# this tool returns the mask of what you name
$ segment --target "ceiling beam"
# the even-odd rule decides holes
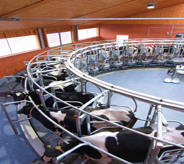
[[[40,21],[58,21],[56,20],[61,21],[77,21],[75,20],[80,21],[93,21],[104,20],[104,21],[108,20],[112,21],[113,20],[184,20],[184,18],[183,17],[175,18],[170,17],[168,18],[156,18],[158,17],[154,18],[90,18],[82,17],[80,18],[65,18],[57,19],[59,18],[53,19],[55,18],[51,19],[21,19],[19,20],[24,20],[24,21],[28,20],[31,21],[29,20]]]

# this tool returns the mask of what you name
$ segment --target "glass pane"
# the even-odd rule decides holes
[[[6,39],[0,39],[0,56],[11,54],[11,51],[10,50],[7,42]]]
[[[71,32],[69,31],[67,32],[62,32],[60,33],[62,45],[70,43],[72,43],[71,36]]]
[[[87,29],[81,29],[83,30],[78,30],[78,38],[79,40],[84,39],[88,38],[87,37]]]
[[[96,33],[96,28],[89,28],[91,29],[87,29],[88,37],[88,38],[92,37],[96,37],[97,36]]]
[[[25,51],[36,49],[40,48],[38,47],[35,35],[31,35],[29,36],[25,36],[19,37],[9,38],[7,39],[9,43],[10,47],[12,51],[12,53],[15,53]]]
[[[52,34],[47,34],[48,44],[49,42],[49,47],[59,46],[60,44],[59,33],[50,33]]]

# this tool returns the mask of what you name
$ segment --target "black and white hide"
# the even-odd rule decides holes
[[[76,86],[76,84],[71,84],[68,86],[64,87],[63,85],[67,85],[64,83],[53,86],[55,84],[61,82],[63,82],[67,76],[64,74],[65,75],[60,75],[61,79],[60,77],[60,80],[59,80],[53,76],[49,75],[51,76],[43,76],[42,79],[44,87],[51,86],[52,86],[56,89],[54,90],[66,91],[64,90],[68,87],[70,87],[70,91],[76,91],[74,89]],[[27,86],[27,90],[29,91],[39,89],[38,86],[33,83],[32,82],[31,87],[28,83]],[[16,80],[16,82],[22,83],[21,84],[24,89],[25,85],[25,78],[23,77],[17,77]],[[43,87],[40,81],[41,80],[36,79],[34,80],[38,83],[37,84]],[[51,88],[49,88],[45,89],[49,92],[51,92]],[[72,90],[71,89],[71,87],[73,87]]]
[[[76,120],[75,113],[76,115],[75,110],[69,108],[63,109],[62,110],[53,108],[45,109],[44,108],[40,106],[41,111],[54,121],[69,131],[75,133],[77,133]],[[119,121],[123,123],[121,124],[125,126],[133,120],[133,123],[136,119],[137,120],[132,112],[131,112],[124,110],[104,109],[100,110],[98,110],[91,112],[92,114],[106,119],[110,121]],[[17,112],[20,114],[30,115],[34,118],[38,120],[40,122],[47,128],[55,132],[59,129],[56,127],[39,112],[33,105],[29,103],[29,104],[25,106]],[[110,126],[110,124],[104,123],[92,123],[94,124],[90,124],[91,130],[92,132],[102,127],[106,127]],[[81,132],[83,135],[87,135],[88,134],[86,121],[85,119],[83,123],[81,126]],[[97,114],[102,113],[104,114],[99,115]],[[91,120],[94,120],[92,117]]]
[[[129,127],[133,127],[133,126],[137,120],[137,118],[135,117],[133,112],[125,110],[117,110],[109,108],[105,108],[107,109],[102,109],[94,110],[91,112],[89,112],[89,113],[102,118],[109,121],[113,121],[120,124],[121,125]],[[70,113],[70,115],[67,115],[64,120],[65,125],[66,129],[72,132],[77,133],[76,122],[76,117],[74,117],[75,113]],[[103,127],[109,128],[107,127],[112,127],[112,125],[110,124],[97,119],[94,117],[90,117],[90,121],[94,121],[94,122],[90,124],[91,132],[92,132]],[[87,125],[86,119],[85,119],[82,124],[81,127],[81,131],[82,135],[86,135],[88,134]],[[111,129],[111,131],[114,130],[121,130],[121,129],[117,127],[117,128]],[[104,123],[100,123],[100,121],[102,122]],[[96,120],[96,124],[95,122]]]
[[[151,143],[151,139],[150,139],[146,137],[126,130],[123,130],[119,132],[101,132],[90,136],[82,137],[82,139],[101,149],[119,157],[127,161],[132,162],[142,162],[145,160],[149,147]],[[109,156],[89,146],[83,146],[72,152],[74,153],[78,153],[83,155],[89,158],[94,161],[99,161],[104,164],[106,164],[112,160],[113,159]],[[184,143],[184,126],[181,126],[177,127],[173,127],[169,129],[172,131],[164,131],[167,129],[163,129],[163,139],[171,142],[178,143]],[[45,157],[55,157],[69,150],[79,144],[81,142],[77,140],[61,147],[62,148],[58,150],[56,149],[46,148],[42,159],[49,159]],[[155,136],[156,130],[151,127],[144,127],[135,129],[136,130],[147,134],[151,136]],[[161,149],[159,156],[164,150],[165,149]]]
[[[94,94],[90,93],[74,92],[67,92],[67,89],[66,90],[66,92],[57,91],[56,89],[55,94],[55,96],[64,101],[70,101],[69,103],[75,106],[81,106],[93,98],[94,98]],[[13,94],[12,94],[14,101],[29,100],[28,97],[29,96],[30,96],[36,105],[40,105],[41,103],[40,97],[38,92],[36,91],[29,91],[29,93],[27,94],[24,92],[17,92]],[[46,107],[53,107],[53,105],[54,101],[52,97],[50,97],[45,100]],[[58,103],[58,107],[61,108],[66,106],[68,106],[63,103]],[[68,91],[72,90],[72,86],[71,86],[71,90],[70,87],[70,86],[69,86],[65,88],[68,88],[69,88]]]
[[[51,130],[61,136],[62,130],[58,128],[58,127],[53,124],[46,118],[30,103],[21,108],[21,109],[16,112],[19,114],[23,114],[32,116],[34,118],[44,125],[46,128]],[[65,119],[66,115],[70,115],[70,112],[74,113],[68,109],[66,109],[62,110],[53,108],[47,109],[46,109],[41,106],[39,106],[39,110],[40,108],[42,112],[55,122],[63,127],[65,127],[64,122],[64,117]]]

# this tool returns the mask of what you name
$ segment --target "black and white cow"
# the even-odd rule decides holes
[[[56,77],[49,75],[51,76],[45,76],[43,75],[42,79],[44,87],[45,86],[49,86],[54,84],[55,83],[63,82],[67,76],[68,75],[63,74],[65,75],[60,75],[59,77],[61,78],[54,78]],[[25,79],[22,75],[22,77],[18,77],[16,78],[16,82],[21,83],[21,84],[24,89],[25,83]],[[34,90],[39,89],[38,86],[33,83],[32,82],[31,87],[27,83],[27,90],[31,91],[32,89]],[[66,83],[61,83],[63,84],[60,84],[54,87],[57,89],[63,90],[64,89],[63,85]],[[41,86],[42,85],[38,79],[35,79],[37,83],[37,84]],[[49,88],[46,90],[49,92],[51,92],[51,89]],[[76,88],[76,86],[74,83],[73,86],[75,85]]]
[[[66,92],[63,92],[55,90],[55,96],[59,98],[64,101],[75,101],[74,103],[70,102],[70,104],[77,106],[81,106],[81,103],[84,104],[93,98],[94,98],[94,94],[90,93],[74,92],[67,92],[68,91],[73,90],[71,89],[74,87],[67,86],[65,90]],[[28,96],[30,96],[33,100],[36,105],[40,105],[41,103],[40,96],[39,98],[39,93],[36,91],[29,91],[29,93],[27,94],[24,92],[19,92],[12,94],[14,101],[28,100]],[[46,99],[45,103],[47,107],[53,107],[53,105],[54,101],[52,97],[48,97],[50,98]],[[59,108],[61,108],[66,106],[68,106],[63,103],[58,103]],[[67,89],[68,87],[68,90]]]
[[[40,107],[41,111],[54,121],[63,127],[71,132],[76,133],[77,133],[76,123],[75,110],[68,108],[60,110],[62,109],[58,109],[54,108],[44,109],[41,105]],[[105,109],[104,109],[100,110],[93,110],[95,111],[89,113],[93,113],[91,114],[107,119],[111,121],[119,121],[125,126],[129,124],[133,124],[136,120],[136,119],[133,113],[126,110]],[[19,113],[17,114],[23,114],[30,115],[34,118],[41,122],[45,127],[55,132],[61,131],[42,115],[33,105],[29,103],[29,104],[25,106],[17,112]],[[94,131],[101,127],[110,126],[110,125],[105,123],[101,123],[97,124],[93,123],[94,124],[90,124],[91,128],[91,131]],[[81,126],[81,132],[83,135],[87,135],[88,134],[86,121],[85,119],[83,123]],[[100,113],[101,113],[101,115],[97,115]],[[94,120],[92,117],[91,120]]]
[[[102,132],[89,136],[82,137],[82,139],[101,149],[119,157],[130,162],[142,162],[145,160],[149,147],[151,143],[151,139],[146,137],[126,130],[123,130],[119,132]],[[112,160],[113,159],[109,156],[89,146],[83,146],[72,152],[74,153],[78,153],[84,155],[94,161],[100,161],[101,163],[106,164]],[[184,143],[184,126],[180,126],[178,127],[173,127],[169,129],[172,131],[164,131],[167,129],[164,129],[163,134],[163,139],[171,142],[178,143]],[[52,158],[50,157],[55,157],[67,151],[81,143],[81,142],[77,140],[63,146],[59,149],[56,149],[46,148],[42,159],[46,162]],[[147,134],[151,136],[155,136],[156,131],[157,130],[151,127],[143,127],[141,128],[134,129],[136,130]],[[165,148],[161,149],[160,153],[158,156],[163,152]]]
[[[61,135],[62,131],[53,124],[38,111],[31,103],[29,103],[21,108],[17,113],[20,114],[30,115],[31,116],[40,122],[47,128],[55,132],[59,135]],[[44,114],[46,115],[58,124],[62,126],[63,127],[65,127],[64,123],[64,119],[68,113],[69,116],[70,114],[71,111],[72,113],[74,112],[68,109],[62,110],[54,108],[50,108],[49,110],[44,108],[45,107],[39,106],[39,107]]]
[[[118,122],[122,125],[124,126],[131,127],[131,129],[137,120],[133,112],[126,110],[117,110],[109,108],[105,108],[107,109],[100,109],[94,110],[90,112],[89,113],[107,120],[109,121],[113,121]],[[76,122],[75,113],[70,113],[70,115],[67,115],[64,120],[65,125],[66,129],[72,132],[77,133]],[[111,124],[104,122],[105,123],[99,122],[102,120],[99,120],[93,117],[90,117],[90,121],[95,121],[89,125],[91,125],[91,132],[92,132],[103,127],[107,127],[105,128],[112,126]],[[82,126],[81,124],[81,129],[82,135],[88,135],[87,126],[86,118],[83,122]],[[118,128],[114,128],[117,132],[117,129],[121,130],[117,127]],[[94,122],[97,121],[96,123]]]

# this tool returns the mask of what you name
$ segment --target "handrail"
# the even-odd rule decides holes
[[[117,93],[124,96],[131,98],[133,98],[134,101],[137,100],[148,103],[154,105],[159,106],[159,108],[164,107],[168,108],[182,112],[184,112],[184,103],[171,100],[145,94],[127,89],[102,81],[91,76],[81,71],[74,66],[75,59],[79,57],[83,57],[84,53],[87,52],[93,51],[93,49],[100,50],[106,48],[108,45],[108,48],[112,47],[112,48],[121,46],[122,45],[117,45],[121,43],[127,47],[130,45],[130,46],[143,44],[150,45],[164,45],[164,41],[168,45],[175,45],[180,44],[178,45],[184,44],[184,41],[174,40],[147,40],[143,39],[145,40],[138,40],[140,41],[133,40],[129,40],[122,42],[117,42],[113,41],[104,43],[97,44],[99,43],[92,44],[87,47],[81,47],[73,51],[69,54],[70,57],[66,60],[65,58],[64,63],[67,70],[75,75],[74,78],[79,78],[85,81],[85,82],[89,82],[97,86],[107,90],[111,92]],[[68,103],[60,99],[51,93],[50,93],[44,88],[37,84],[31,76],[35,73],[29,71],[32,65],[36,64],[36,63],[41,63],[45,61],[37,61],[38,59],[42,57],[41,55],[45,53],[41,53],[33,58],[34,59],[31,59],[27,66],[27,73],[30,80],[39,88],[44,92],[51,96],[60,102],[64,103],[64,104],[69,106],[74,109],[80,113],[82,112],[83,113],[98,119],[99,120],[109,123],[112,125],[116,126],[129,131],[133,132],[160,142],[176,146],[180,148],[184,149],[184,146],[171,142],[164,140],[160,137],[162,133],[159,133],[159,137],[153,137],[143,133],[134,130],[111,121],[106,120],[102,118],[91,114],[83,109],[89,105],[92,101],[92,100],[88,102],[81,107],[79,108]],[[62,130],[67,132],[68,134],[81,141],[82,142],[84,142],[81,138],[77,136],[63,128],[48,117],[36,106],[33,101],[33,104],[38,111],[52,123]],[[103,152],[103,150],[93,146],[94,145],[89,144],[89,146],[93,147],[98,150]],[[162,119],[159,114],[159,120]],[[160,127],[161,125],[161,121],[158,126]],[[83,44],[85,46],[89,44]],[[40,71],[41,74],[44,71]],[[106,151],[105,153],[109,155]],[[51,56],[53,55],[49,55],[49,57]],[[97,96],[96,98],[101,96]],[[34,61],[36,60],[37,62]],[[160,110],[159,113],[161,112]]]
[[[82,72],[75,68],[71,62],[69,61],[69,57],[67,62],[65,62],[65,65],[67,69],[68,69],[76,75],[81,78],[89,82],[102,87],[103,88],[114,92],[131,98],[133,97],[137,99],[138,100],[152,104],[158,105],[159,104],[165,107],[176,110],[183,112],[184,112],[184,103],[179,102],[170,100],[157,97],[149,95],[134,91],[130,90],[120,87],[114,85],[100,80],[86,74]]]

